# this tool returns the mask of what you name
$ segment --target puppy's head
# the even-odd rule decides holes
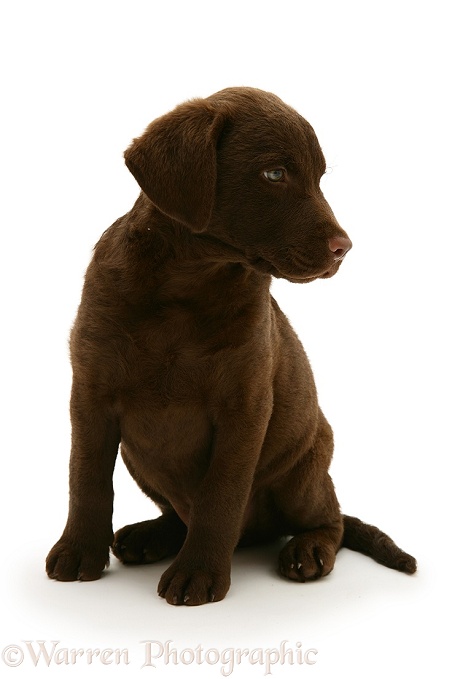
[[[333,276],[352,243],[337,222],[319,187],[320,180],[326,169],[324,157],[313,129],[298,113],[272,94],[251,88],[229,88],[207,98],[188,101],[152,123],[141,137],[135,140],[125,154],[126,164],[147,196],[161,212],[184,224],[197,234],[203,232],[228,246],[228,253],[233,248],[252,266],[262,271],[297,282]]]

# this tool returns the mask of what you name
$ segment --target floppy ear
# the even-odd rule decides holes
[[[185,224],[195,231],[200,232],[207,228],[214,204],[216,180],[216,145],[224,123],[224,118],[207,100],[197,99],[182,104],[172,111],[151,123],[140,138],[135,139],[124,155],[126,164],[142,189],[149,198],[163,213]]]

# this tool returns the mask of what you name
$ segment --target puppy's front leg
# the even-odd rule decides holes
[[[260,413],[241,413],[241,417],[233,420],[226,418],[217,426],[210,467],[196,494],[190,513],[187,538],[175,561],[162,576],[158,588],[159,595],[171,604],[197,605],[220,600],[225,597],[230,585],[230,574],[232,555],[240,537],[244,513],[250,493],[254,472],[261,450],[268,422],[267,410],[264,406]]]
[[[119,427],[115,419],[91,394],[89,388],[73,384],[71,401],[72,445],[70,464],[70,490],[69,513],[66,526],[60,539],[54,546],[47,557],[46,568],[49,577],[63,581],[98,579],[109,561],[109,548],[112,543],[113,482],[112,477],[120,438]]]

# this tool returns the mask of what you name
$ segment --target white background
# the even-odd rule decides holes
[[[33,666],[28,655],[15,670],[0,661],[2,676],[134,674],[144,661],[141,640],[171,640],[176,648],[272,648],[284,641],[318,649],[315,666],[275,665],[273,676],[347,677],[446,676],[450,663],[448,633],[440,612],[450,608],[450,393],[451,121],[450,90],[450,32],[445,1],[237,1],[21,2],[3,2],[0,15],[1,83],[1,403],[1,649],[28,640],[57,640],[66,648],[129,648],[130,665]],[[106,576],[96,583],[55,583],[44,576],[44,558],[64,527],[67,505],[67,472],[70,438],[68,403],[71,377],[67,343],[91,249],[104,229],[131,207],[139,189],[123,163],[122,152],[150,121],[183,100],[235,85],[250,85],[273,91],[301,112],[314,125],[331,171],[323,181],[324,193],[355,245],[336,278],[302,287],[279,281],[273,291],[302,339],[313,366],[323,409],[335,429],[336,449],[332,472],[343,510],[381,527],[418,559],[419,572],[412,577],[393,572],[360,555],[342,549],[333,574],[320,582],[304,585],[283,581],[276,573],[276,547],[242,552],[234,558],[232,588],[224,602],[193,609],[169,606],[155,594],[158,580],[167,563],[135,568],[122,568],[114,559]],[[114,527],[153,516],[154,510],[117,461]],[[221,666],[165,665],[161,659],[156,669],[144,668],[139,676],[220,676]],[[242,664],[231,676],[262,677],[266,668]]]

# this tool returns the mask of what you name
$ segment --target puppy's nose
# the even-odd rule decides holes
[[[348,237],[340,236],[336,236],[329,239],[328,242],[330,251],[335,255],[334,259],[337,260],[342,259],[346,254],[352,247],[352,243]]]

